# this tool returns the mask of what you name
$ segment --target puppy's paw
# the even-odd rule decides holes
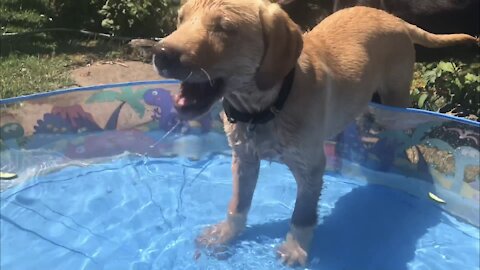
[[[235,214],[237,215],[229,214],[227,220],[218,224],[208,227],[196,240],[197,245],[202,246],[207,248],[216,246],[229,244],[232,240],[242,232],[245,227],[246,219],[246,215]]]
[[[304,248],[302,248],[300,244],[297,241],[293,240],[288,240],[288,238],[287,237],[287,241],[280,246],[277,252],[283,264],[285,264],[289,266],[294,266],[298,264],[302,265],[300,266],[305,266],[307,261],[308,255]]]
[[[302,266],[306,265],[308,257],[308,251],[311,241],[313,234],[313,228],[298,228],[292,227],[290,231],[287,235],[286,240],[278,249],[277,253],[281,260],[283,264],[287,264],[289,266],[294,266],[298,264]]]
[[[197,237],[196,242],[199,245],[208,248],[214,246],[227,244],[231,242],[238,233],[227,221],[208,227],[204,231],[201,235]]]
[[[196,238],[196,242],[197,248],[205,249],[207,255],[215,258],[221,260],[227,259],[232,255],[229,248],[228,244],[234,239],[237,234],[233,228],[225,221],[221,223],[211,226],[205,229],[203,233]]]

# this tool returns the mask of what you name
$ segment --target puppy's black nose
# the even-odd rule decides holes
[[[181,53],[176,49],[172,47],[159,44],[159,46],[154,48],[153,52],[154,54],[154,62],[155,66],[159,69],[166,69],[177,66],[180,64],[180,59]]]

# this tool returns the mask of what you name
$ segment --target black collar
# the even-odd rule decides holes
[[[271,120],[275,118],[276,114],[281,111],[288,97],[292,87],[295,73],[295,68],[293,68],[287,75],[284,79],[276,101],[269,107],[263,111],[253,114],[241,112],[234,108],[230,102],[225,98],[223,100],[223,107],[228,120],[230,123],[234,123],[241,122],[248,123],[253,125],[260,124],[264,124]]]

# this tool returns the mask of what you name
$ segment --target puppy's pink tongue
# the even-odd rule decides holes
[[[174,97],[176,105],[179,106],[185,106],[187,103],[187,101],[185,97],[184,97],[180,94],[179,94]]]
[[[177,99],[177,105],[182,106],[184,106],[186,103],[186,99],[183,97],[179,97],[181,98]]]

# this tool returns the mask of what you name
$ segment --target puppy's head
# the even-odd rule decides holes
[[[250,85],[260,90],[268,90],[281,81],[285,75],[293,68],[302,49],[302,36],[298,27],[279,6],[264,0],[189,0],[179,9],[177,30],[165,38],[154,47],[154,65],[161,76],[182,80],[180,93],[175,99],[175,107],[183,118],[188,119],[198,116],[208,111],[211,106],[226,93],[230,91],[237,91],[243,87],[238,84]]]

